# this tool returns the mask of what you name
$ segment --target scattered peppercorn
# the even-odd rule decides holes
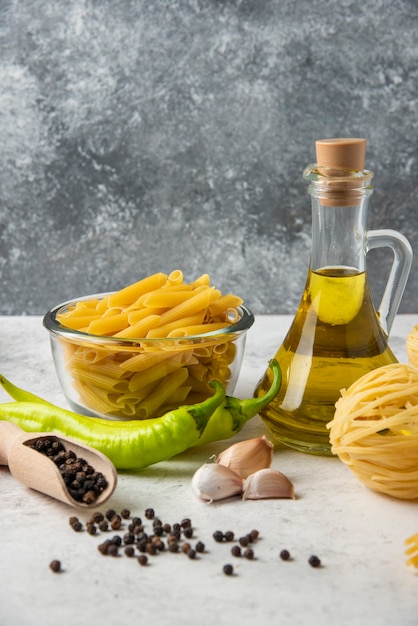
[[[127,557],[133,557],[135,552],[134,548],[131,546],[126,546],[124,552]]]
[[[230,576],[232,575],[234,570],[232,565],[228,563],[223,566],[223,571],[225,575]]]
[[[241,555],[241,549],[239,545],[234,545],[231,549],[231,554],[236,557],[240,557]]]
[[[119,530],[121,526],[121,520],[120,516],[116,515],[111,519],[110,524],[112,529],[115,530]]]
[[[244,547],[248,546],[249,540],[248,535],[246,535],[239,538],[239,544],[243,547]]]
[[[230,542],[234,540],[234,532],[230,531],[226,531],[224,534],[224,540],[228,542]]]
[[[187,553],[188,558],[191,559],[195,559],[196,557],[196,550],[192,548],[190,548]]]
[[[213,537],[216,542],[222,542],[224,538],[224,535],[222,531],[221,531],[218,530],[213,533]]]
[[[181,526],[183,529],[188,528],[190,528],[192,524],[190,518],[184,518],[181,522]]]
[[[116,544],[112,543],[108,546],[107,554],[114,557],[118,556],[118,547]]]
[[[149,520],[154,518],[155,513],[153,508],[147,508],[145,511],[145,517]]]
[[[113,509],[108,509],[106,512],[105,516],[108,521],[110,522],[116,514],[116,511]]]
[[[55,559],[51,561],[49,565],[50,569],[55,573],[59,573],[61,570],[61,562],[58,560]]]
[[[168,544],[168,550],[173,553],[175,553],[179,551],[179,546],[177,541],[170,541]]]
[[[321,562],[317,555],[311,555],[308,561],[311,566],[315,568],[317,568],[321,566]]]
[[[71,523],[71,525],[72,529],[76,532],[80,532],[82,529],[82,523],[78,520],[76,520]]]
[[[200,541],[198,541],[195,546],[196,552],[201,553],[203,553],[205,549],[204,543]]]
[[[249,560],[253,560],[254,558],[254,552],[252,548],[246,548],[246,550],[244,552],[244,557]]]
[[[122,540],[120,536],[119,535],[115,535],[110,541],[111,543],[117,546],[120,546],[122,544]]]
[[[189,527],[184,528],[183,532],[185,537],[189,539],[191,539],[193,536],[193,529],[191,526]]]
[[[146,555],[142,554],[140,555],[139,555],[137,559],[139,564],[142,566],[143,566],[147,565],[148,561],[148,559]]]
[[[130,515],[130,510],[129,510],[125,508],[123,509],[122,509],[120,514],[123,519],[129,519]]]
[[[281,549],[280,555],[279,555],[282,560],[286,561],[290,560],[290,554],[288,550],[287,549],[283,549],[282,551]]]

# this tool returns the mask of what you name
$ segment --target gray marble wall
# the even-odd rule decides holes
[[[208,271],[217,287],[241,294],[255,313],[294,313],[304,285],[310,248],[310,199],[301,172],[314,158],[314,139],[335,136],[362,136],[368,138],[367,167],[375,172],[375,189],[369,213],[369,228],[393,228],[405,234],[417,250],[418,140],[418,0],[11,0],[0,0],[0,314],[41,314],[59,302],[80,295],[119,288],[153,272],[181,268],[188,280]],[[391,253],[369,253],[369,272],[374,295],[378,298],[391,263]],[[418,253],[401,306],[402,312],[418,312]]]

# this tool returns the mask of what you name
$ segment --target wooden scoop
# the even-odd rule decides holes
[[[14,424],[6,421],[0,421],[0,465],[8,465],[10,472],[18,481],[31,488],[48,495],[72,506],[85,509],[99,506],[109,499],[116,487],[117,481],[117,473],[115,467],[107,457],[100,452],[66,437],[52,433],[27,433]],[[42,438],[61,441],[67,451],[72,450],[76,456],[85,459],[97,472],[101,472],[107,480],[108,485],[92,504],[88,504],[74,499],[69,492],[58,467],[51,458],[31,447],[32,443]]]

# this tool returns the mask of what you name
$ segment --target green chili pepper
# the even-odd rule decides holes
[[[14,400],[24,402],[28,402],[39,403],[54,406],[53,404],[34,394],[30,392],[18,387],[12,383],[1,374],[0,375],[0,384],[5,390]]]
[[[281,384],[281,370],[277,361],[274,359],[270,361],[269,366],[272,371],[272,381],[269,390],[262,397],[241,400],[232,396],[226,396],[225,401],[215,410],[201,436],[194,446],[199,446],[207,443],[230,438],[240,431],[247,422],[272,401],[279,391]]]
[[[273,359],[270,363],[273,377],[271,387],[263,397],[240,400],[232,396],[226,396],[224,387],[217,380],[211,383],[215,390],[215,394],[203,402],[193,405],[185,405],[158,418],[143,420],[114,421],[96,417],[87,417],[56,406],[29,392],[23,390],[10,383],[4,376],[0,375],[0,383],[16,402],[0,404],[0,420],[9,420],[27,432],[54,432],[76,439],[100,451],[110,459],[117,469],[140,469],[167,459],[189,448],[234,436],[253,417],[276,396],[281,384],[281,372],[278,362]]]
[[[189,406],[182,406],[158,418],[147,420],[116,421],[81,415],[48,403],[20,401],[0,404],[0,419],[12,422],[27,432],[52,432],[72,438],[98,450],[107,456],[113,463],[117,469],[140,469],[152,464],[165,460],[187,449],[197,441],[214,411],[225,400],[225,390],[222,384],[214,380],[211,384],[215,390],[215,394],[203,402]]]

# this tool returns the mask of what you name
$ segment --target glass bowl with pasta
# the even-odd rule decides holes
[[[114,292],[91,295],[63,303],[50,310],[44,317],[43,324],[49,332],[52,354],[58,378],[64,394],[72,409],[82,414],[117,419],[145,419],[157,417],[181,405],[190,405],[205,399],[214,393],[209,381],[216,379],[224,385],[228,394],[232,394],[238,378],[244,353],[247,332],[254,322],[254,317],[241,298],[230,293],[224,294],[211,283],[209,275],[205,274],[187,284],[180,269],[167,274],[162,273],[154,274]]]

